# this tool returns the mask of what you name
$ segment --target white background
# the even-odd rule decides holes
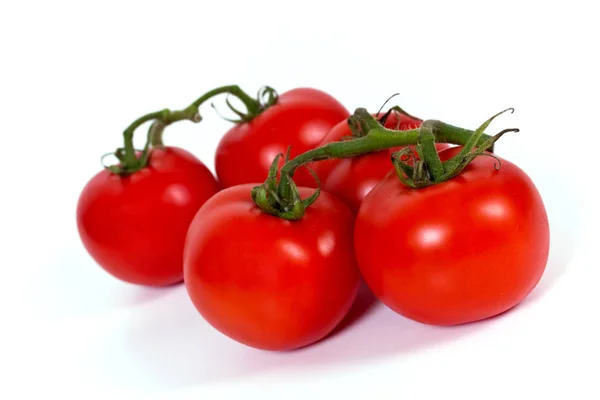
[[[148,398],[299,398],[456,398],[475,399],[542,398],[554,393],[560,398],[599,399],[599,274],[596,236],[599,138],[598,20],[592,2],[458,1],[275,2],[257,1],[112,1],[92,2],[55,0],[4,2],[0,6],[0,174],[0,270],[0,398],[19,398],[28,392],[42,396],[75,393],[86,398],[135,394]],[[99,156],[120,146],[120,131],[139,115],[165,107],[181,108],[212,87],[236,83],[252,93],[265,83],[281,91],[307,85],[330,92],[352,110],[360,106],[375,110],[391,93],[400,92],[395,101],[413,114],[472,128],[505,107],[516,107],[516,114],[503,116],[490,129],[518,126],[522,132],[505,136],[497,146],[498,153],[523,167],[535,181],[547,205],[552,230],[550,262],[539,286],[518,308],[493,320],[452,328],[433,328],[408,321],[377,305],[358,322],[327,341],[294,353],[265,353],[239,345],[210,328],[194,310],[182,286],[163,290],[134,287],[115,281],[94,264],[80,244],[75,227],[75,205],[82,186],[100,168]],[[187,147],[212,168],[214,148],[230,124],[223,121],[206,105],[202,124],[184,122],[169,128],[166,143]]]

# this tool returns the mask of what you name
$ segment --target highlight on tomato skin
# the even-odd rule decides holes
[[[500,169],[496,169],[496,160],[490,157],[477,157],[460,175],[446,182],[420,189],[412,189],[402,184],[393,171],[375,187],[363,202],[357,215],[354,236],[356,257],[363,277],[376,296],[391,309],[408,318],[427,324],[444,326],[461,324],[481,320],[503,313],[521,302],[535,287],[543,275],[549,255],[549,223],[542,199],[534,184],[525,172],[509,161],[502,159]],[[443,161],[458,153],[460,146],[439,152]]]
[[[289,351],[317,343],[333,332],[349,313],[363,281],[380,301],[400,315],[426,324],[446,326],[472,322],[496,316],[519,304],[536,286],[544,272],[549,254],[549,225],[542,198],[528,175],[514,164],[490,153],[481,156],[506,132],[519,132],[517,128],[505,129],[492,137],[484,132],[493,119],[513,108],[496,114],[474,131],[453,126],[437,120],[423,121],[402,112],[386,114],[386,120],[377,120],[366,108],[357,108],[352,116],[337,99],[318,89],[296,88],[278,96],[270,86],[259,90],[256,100],[233,84],[208,91],[183,110],[163,109],[137,118],[123,133],[124,145],[113,153],[121,163],[97,173],[82,190],[77,206],[77,228],[86,251],[106,272],[126,283],[151,286],[166,286],[184,281],[187,294],[202,318],[222,334],[244,345],[263,350]],[[184,120],[200,122],[199,105],[220,94],[235,95],[247,107],[244,113],[225,102],[240,119],[221,139],[214,159],[218,181],[203,163],[184,149],[163,146],[162,133],[172,123]],[[404,161],[411,151],[393,154],[403,147],[374,150],[406,143],[418,143],[422,162]],[[151,121],[145,148],[137,152],[133,146],[134,130]],[[373,133],[347,145],[342,139],[353,136],[349,125],[356,131],[356,127]],[[310,165],[319,179],[314,179],[303,165],[333,155],[343,158],[327,160]],[[464,144],[465,152],[448,163],[441,163],[457,155],[461,149],[437,140]],[[399,131],[420,128],[418,132],[396,132],[380,129],[381,125]],[[284,153],[291,158],[282,169]]]
[[[219,190],[218,183],[207,167],[193,155],[185,150],[173,147],[152,150],[148,166],[130,175],[120,176],[106,170],[100,171],[86,184],[79,197],[77,207],[77,228],[84,247],[97,264],[114,277],[127,283],[150,286],[166,286],[181,282],[183,278],[183,250],[185,237],[189,225],[200,206]]]
[[[193,304],[204,319],[221,333],[238,342],[254,348],[275,351],[286,351],[304,347],[322,340],[338,326],[350,309],[358,292],[360,277],[353,250],[352,230],[354,219],[352,212],[340,200],[324,191],[309,208],[301,220],[290,221],[264,213],[253,202],[249,194],[256,184],[245,184],[224,189],[204,204],[191,223],[186,240],[184,254],[184,279],[187,291]],[[311,195],[314,189],[300,187],[299,191],[303,197]]]
[[[272,161],[277,154],[286,154],[289,147],[291,157],[295,156],[316,147],[331,128],[351,114],[336,98],[320,90],[311,88],[296,88],[280,94],[276,103],[248,122],[238,124],[225,133],[218,145],[215,158],[215,167],[218,180],[224,188],[242,184],[259,182],[265,179]],[[305,170],[300,170],[294,179],[298,186],[314,185],[314,178]]]

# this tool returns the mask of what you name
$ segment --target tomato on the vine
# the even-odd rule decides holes
[[[397,151],[401,148],[395,147],[386,150],[365,154],[350,158],[334,159],[320,161],[308,166],[314,170],[321,181],[321,188],[339,197],[354,211],[358,211],[361,203],[373,187],[385,177],[394,168],[390,159],[392,153]],[[384,121],[384,126],[389,129],[402,130],[417,129],[421,124],[423,120],[403,114],[391,112]],[[347,121],[342,121],[332,128],[319,144],[321,146],[342,140],[352,135],[350,128]],[[440,150],[450,147],[445,143],[435,145]],[[406,146],[413,148],[415,146]]]
[[[549,253],[549,225],[543,201],[534,184],[525,172],[509,161],[503,159],[497,171],[493,157],[479,156],[457,176],[445,182],[419,189],[412,189],[402,183],[393,171],[370,192],[363,202],[357,215],[355,230],[355,248],[357,260],[364,279],[377,297],[385,304],[398,313],[422,323],[438,325],[454,325],[488,318],[508,310],[518,304],[534,289],[544,272]],[[458,153],[460,146],[439,152],[443,161]]]
[[[290,157],[293,157],[317,146],[332,127],[349,116],[348,110],[337,100],[325,92],[310,88],[297,88],[279,95],[275,104],[269,107],[250,121],[237,124],[225,134],[218,145],[215,161],[216,174],[222,187],[230,187],[239,184],[261,182],[266,178],[272,161],[277,154],[285,154],[291,145]],[[299,186],[315,184],[307,170],[300,171],[295,180]]]
[[[190,223],[201,205],[219,190],[216,180],[208,168],[191,153],[177,147],[164,147],[152,150],[147,166],[129,175],[121,176],[106,169],[96,174],[85,186],[78,201],[77,210],[77,227],[84,246],[95,261],[110,274],[119,279],[133,284],[161,286],[177,283],[183,279],[183,250],[186,233]]]
[[[342,201],[323,191],[300,220],[290,221],[265,213],[255,205],[251,197],[252,183],[224,189],[214,196],[199,210],[190,226],[184,250],[184,281],[191,300],[200,313],[212,326],[225,335],[243,344],[260,349],[284,351],[306,346],[325,337],[339,324],[350,308],[357,293],[360,277],[353,251],[353,214]],[[299,194],[307,197],[314,189],[300,187]]]

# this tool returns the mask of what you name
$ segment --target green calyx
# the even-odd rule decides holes
[[[408,130],[394,130],[386,128],[364,108],[358,108],[347,121],[353,133],[353,139],[330,143],[315,149],[305,152],[290,160],[286,157],[277,181],[278,164],[281,156],[277,157],[272,164],[266,182],[252,189],[252,199],[259,208],[266,213],[290,220],[297,220],[303,217],[306,210],[319,196],[320,188],[309,197],[302,200],[292,179],[296,169],[309,163],[332,158],[346,158],[397,147],[415,145],[419,156],[418,161],[409,147],[395,153],[391,158],[400,180],[408,186],[417,189],[441,183],[456,176],[474,159],[479,156],[493,156],[493,144],[506,132],[518,132],[518,129],[506,129],[492,137],[483,132],[497,116],[511,109],[505,110],[489,119],[475,131],[460,128],[435,120],[425,120],[419,128]],[[434,143],[449,143],[464,146],[459,154],[448,161],[441,162]],[[413,157],[413,166],[404,161],[411,156]],[[402,109],[398,108],[395,111],[405,113]]]
[[[379,120],[371,115],[366,109],[362,108],[358,108],[347,120],[348,126],[352,134],[352,138],[356,139],[364,137],[373,129],[384,129],[385,120],[388,116],[389,112],[385,114],[383,118]]]
[[[225,101],[227,106],[238,118],[234,119],[227,118],[222,116],[223,119],[236,124],[250,122],[264,111],[277,103],[278,99],[278,94],[274,89],[268,86],[262,86],[259,90],[255,99],[252,98],[240,89],[236,87],[230,91]],[[246,108],[245,112],[238,110],[229,100],[229,95],[232,95],[236,97],[243,103]],[[210,105],[216,110],[214,104]]]
[[[280,182],[277,181],[278,164],[282,154],[276,156],[270,168],[267,179],[262,185],[254,187],[251,192],[252,199],[257,206],[266,213],[288,220],[296,220],[301,219],[305,212],[306,208],[316,201],[320,193],[320,189],[318,187],[313,194],[307,198],[302,199],[295,183],[290,179],[288,180],[289,190],[285,196],[280,196],[279,193]],[[286,157],[286,162],[289,158],[289,148]],[[313,172],[313,175],[319,184],[318,178]]]
[[[463,146],[459,154],[444,162],[440,158],[435,146],[436,131],[443,129],[441,122],[430,120],[423,123],[419,130],[416,147],[419,160],[415,157],[414,152],[409,148],[405,148],[392,155],[392,161],[400,180],[406,185],[415,189],[427,187],[447,181],[455,177],[471,162],[477,157],[482,156],[494,157],[498,162],[496,167],[500,169],[500,161],[493,153],[493,147],[496,141],[509,132],[520,132],[517,128],[506,129],[480,143],[485,130],[496,117],[508,111],[514,112],[513,108],[509,108],[493,116],[483,123],[469,138]],[[404,161],[411,158],[413,166]]]
[[[203,103],[220,94],[226,94],[238,98],[246,108],[245,112],[240,111],[231,104],[228,96],[226,103],[233,113],[237,115],[239,119],[228,119],[228,121],[236,123],[243,123],[251,121],[267,109],[277,103],[278,97],[277,92],[272,88],[267,86],[260,88],[255,99],[247,94],[237,85],[230,85],[214,89],[204,94],[183,110],[173,110],[166,109],[144,115],[133,122],[123,133],[124,146],[119,148],[115,152],[106,154],[102,157],[102,161],[107,155],[114,155],[120,163],[113,165],[105,166],[105,168],[115,174],[125,176],[136,172],[146,167],[149,161],[150,153],[153,148],[159,148],[163,146],[162,134],[165,128],[171,124],[183,120],[188,120],[198,124],[202,119],[198,109]],[[143,124],[152,121],[152,123],[148,131],[146,143],[142,150],[136,150],[133,145],[133,138],[135,130]]]

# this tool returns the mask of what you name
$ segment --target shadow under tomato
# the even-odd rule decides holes
[[[366,365],[371,361],[399,357],[461,339],[480,331],[489,329],[513,313],[538,301],[566,272],[575,249],[577,216],[564,214],[565,209],[573,209],[573,200],[565,195],[552,197],[554,201],[548,205],[551,234],[550,254],[546,270],[538,286],[522,303],[499,315],[477,322],[450,327],[438,327],[421,324],[398,315],[375,299],[366,286],[362,288],[348,315],[329,336],[317,343],[291,352],[272,352],[257,350],[235,342],[214,329],[198,314],[188,297],[184,287],[174,289],[172,294],[156,302],[142,304],[131,320],[123,342],[106,344],[122,350],[132,370],[126,378],[128,385],[154,385],[159,388],[189,386],[210,382],[240,378],[271,371],[291,372],[327,370],[338,365]],[[115,376],[115,380],[124,380],[124,376]]]
[[[108,312],[117,309],[126,309],[155,301],[169,293],[174,288],[182,285],[181,283],[163,287],[149,287],[131,284],[120,281],[107,273],[91,260],[83,250],[75,251],[71,248],[57,249],[49,257],[49,267],[37,274],[29,289],[35,293],[34,298],[45,299],[36,306],[36,313],[39,313],[41,319],[62,320],[90,316]]]
[[[373,311],[378,302],[378,300],[363,280],[361,282],[356,298],[347,314],[344,318],[328,336],[324,340],[329,339],[347,329],[358,322],[364,317]]]
[[[546,273],[538,286],[522,303],[499,315],[477,322],[450,327],[440,327],[425,325],[399,316],[374,298],[368,289],[363,286],[348,315],[329,336],[315,344],[290,352],[271,352],[254,349],[233,341],[213,328],[200,316],[191,303],[183,286],[175,289],[160,301],[142,304],[130,320],[123,343],[108,344],[122,349],[132,368],[131,374],[137,376],[139,381],[127,377],[127,385],[154,385],[158,388],[192,386],[210,382],[235,379],[271,371],[295,373],[305,371],[326,370],[339,365],[366,365],[371,361],[399,357],[461,339],[492,326],[522,307],[526,307],[538,300],[549,290],[565,271],[572,254],[571,243],[567,236],[556,234]],[[115,380],[123,380],[124,376],[116,376]]]
[[[476,323],[453,327],[437,327],[425,325],[401,317],[363,292],[364,303],[359,300],[355,306],[355,317],[351,316],[326,338],[315,344],[291,352],[271,352],[254,349],[235,342],[214,329],[199,315],[191,303],[183,287],[162,300],[142,307],[133,315],[126,333],[126,337],[105,345],[123,350],[126,364],[131,366],[131,374],[125,378],[122,373],[113,377],[115,384],[154,386],[158,388],[188,386],[217,381],[234,379],[270,371],[287,371],[294,372],[310,370],[328,369],[336,365],[363,364],[373,360],[394,357],[432,347],[464,336],[484,327],[486,323]],[[98,364],[107,366],[111,363],[107,360]],[[110,377],[111,370],[102,372]]]

